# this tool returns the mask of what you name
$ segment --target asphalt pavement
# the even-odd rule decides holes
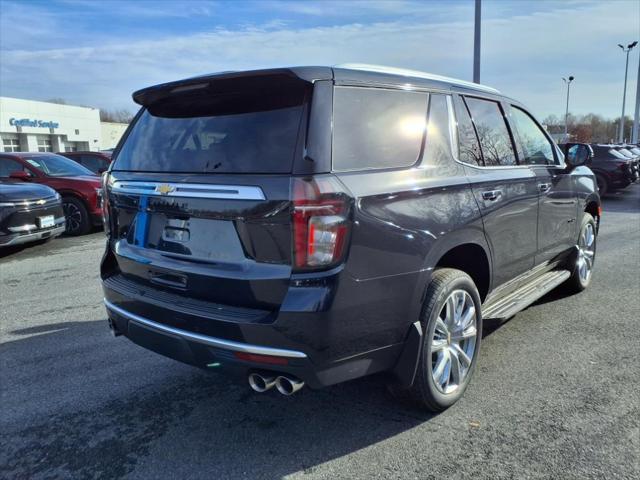
[[[169,360],[109,333],[99,284],[98,265],[105,244],[102,232],[0,252],[0,479],[91,478],[267,479],[475,478],[588,478],[635,479],[640,477],[640,197],[640,184],[621,193],[605,198],[594,280],[588,292],[568,297],[553,292],[506,323],[486,327],[478,368],[463,400],[442,414],[430,415],[393,399],[378,376],[315,391],[306,388],[289,398],[276,393],[254,394],[246,384]]]

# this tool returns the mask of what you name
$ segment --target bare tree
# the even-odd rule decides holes
[[[112,110],[100,109],[100,120],[104,122],[123,123],[130,123],[133,117],[132,113],[126,109],[120,109]]]

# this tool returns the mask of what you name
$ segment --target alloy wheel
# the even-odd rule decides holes
[[[65,215],[66,223],[66,232],[75,232],[80,228],[82,220],[82,213],[77,206],[70,202],[63,202],[63,210]]]
[[[592,272],[595,255],[595,231],[592,223],[587,223],[580,235],[578,242],[578,254],[577,263],[578,273],[581,281],[586,284],[589,280]]]
[[[455,290],[447,298],[436,321],[434,332],[431,341],[432,378],[435,385],[442,394],[450,394],[457,390],[463,383],[471,368],[476,347],[477,327],[477,318],[475,305],[471,296],[464,290]]]

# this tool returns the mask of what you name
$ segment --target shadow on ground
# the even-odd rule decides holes
[[[2,370],[9,386],[2,396],[6,414],[0,425],[5,432],[0,443],[0,477],[5,478],[37,478],[120,477],[138,468],[137,475],[146,476],[141,460],[158,465],[167,462],[175,473],[176,464],[184,464],[184,477],[195,471],[221,478],[245,476],[249,477],[279,478],[293,472],[313,470],[314,466],[367,447],[430,420],[432,416],[408,404],[400,403],[387,393],[383,379],[372,377],[318,391],[304,389],[293,397],[282,397],[274,390],[261,395],[253,393],[243,381],[183,366],[140,348],[123,338],[113,339],[107,332],[106,321],[76,321],[21,329],[9,333],[15,335],[30,335],[0,345],[0,355],[5,361]],[[71,359],[64,356],[80,341],[88,346]],[[54,406],[67,400],[72,390],[77,404],[60,409]],[[101,386],[108,386],[110,398],[100,399]]]

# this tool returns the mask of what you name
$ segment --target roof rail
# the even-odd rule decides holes
[[[500,91],[492,87],[449,77],[433,74],[415,70],[392,67],[378,65],[374,65],[358,63],[347,63],[343,64],[335,65],[336,68],[367,71],[403,76],[413,77],[426,79],[450,83],[458,86],[487,92],[496,94],[500,94]]]

